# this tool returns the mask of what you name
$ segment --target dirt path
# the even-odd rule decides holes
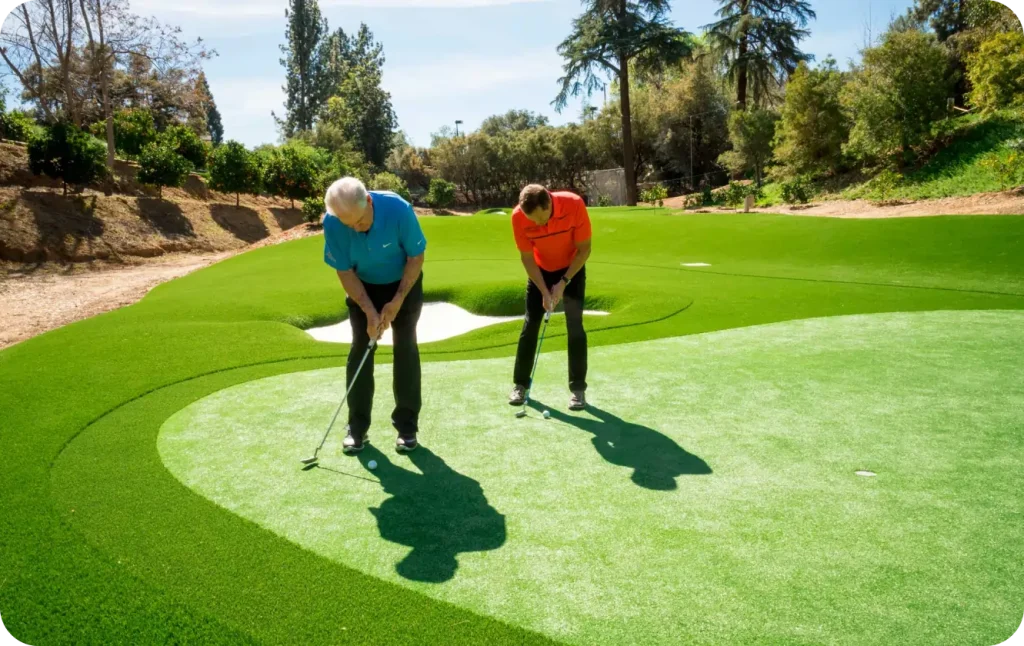
[[[158,285],[229,257],[230,253],[168,256],[137,265],[99,269],[76,269],[72,271],[44,268],[32,273],[11,272],[0,276],[0,318],[4,323],[0,332],[0,350],[43,333],[71,323],[138,302],[152,289]]]
[[[807,205],[781,205],[768,208],[755,208],[752,212],[824,217],[870,219],[937,216],[941,215],[1024,215],[1024,192],[1008,191],[996,193],[987,193],[970,196],[923,200],[881,206],[866,200],[838,200],[812,203]],[[691,213],[736,213],[735,209],[709,208],[686,212]],[[682,208],[684,198],[672,198],[665,201],[665,207]]]

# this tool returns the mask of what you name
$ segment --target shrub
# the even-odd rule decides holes
[[[885,169],[869,182],[870,191],[876,202],[883,204],[890,201],[892,197],[901,184],[904,176],[889,169]]]
[[[114,113],[114,138],[115,150],[125,158],[136,160],[146,146],[156,141],[158,136],[152,112],[146,109],[125,109]],[[106,141],[106,121],[100,121],[90,126],[90,132],[100,140]]]
[[[247,150],[240,142],[230,141],[213,150],[209,163],[210,185],[215,190],[236,194],[236,206],[240,205],[240,193],[253,194],[258,194],[262,185],[261,170],[257,155]]]
[[[67,123],[58,123],[32,137],[28,147],[31,171],[37,175],[45,175],[62,181],[65,197],[67,193],[67,184],[84,185],[104,177],[107,171],[105,164],[106,148],[103,143],[75,126]]]
[[[780,184],[781,193],[783,201],[789,204],[806,204],[813,196],[813,186],[808,176],[799,176],[784,182]]]
[[[302,210],[303,216],[306,222],[316,225],[320,224],[322,218],[326,212],[325,205],[323,197],[309,196],[303,202],[303,206]]]
[[[608,207],[612,206],[612,201],[609,195],[599,195],[598,200],[598,207]]]
[[[327,186],[320,186],[323,170],[327,163],[324,154],[309,145],[299,142],[293,142],[279,148],[273,148],[262,151],[264,188],[271,194],[289,198],[293,203],[297,199],[303,200],[315,194],[324,192]]]
[[[666,187],[660,184],[657,184],[641,191],[641,195],[640,197],[642,202],[654,205],[661,208],[664,204],[664,200],[668,198],[668,191]]]
[[[456,187],[454,183],[439,178],[435,178],[430,181],[429,190],[426,196],[425,200],[428,205],[434,208],[447,208],[454,204],[456,197]]]
[[[0,116],[0,135],[5,139],[20,142],[28,142],[34,134],[41,134],[41,128],[37,125],[35,120],[29,113],[19,110],[14,110],[4,115]]]
[[[985,112],[989,112],[1004,108],[1024,108],[1024,35],[1020,32],[1010,32],[997,35],[983,43],[978,51],[969,58],[967,73],[973,88],[969,98],[971,104]]]
[[[411,201],[411,196],[405,182],[395,174],[388,172],[383,172],[374,176],[371,182],[371,190],[386,191],[390,191],[397,194],[407,201]]]
[[[179,155],[189,161],[195,169],[202,169],[206,168],[208,156],[210,151],[209,145],[202,141],[194,131],[186,126],[177,125],[169,127],[159,138],[163,145],[172,149]]]
[[[982,166],[994,174],[998,179],[1002,190],[1006,190],[1016,184],[1024,169],[1024,142],[1008,146],[1009,150],[992,152],[981,161]]]
[[[163,186],[178,187],[182,186],[193,168],[192,163],[181,155],[173,148],[165,142],[148,144],[139,156],[140,169],[138,173],[138,181],[144,184],[158,187],[158,195],[162,200],[162,190]]]

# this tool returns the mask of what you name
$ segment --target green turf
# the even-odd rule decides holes
[[[313,239],[249,253],[154,290],[141,304],[76,324],[0,352],[0,615],[15,637],[32,644],[78,641],[110,643],[243,641],[325,643],[520,643],[544,640],[544,636],[441,601],[319,556],[227,511],[181,485],[159,461],[156,431],[177,411],[224,388],[259,378],[339,365],[346,348],[315,342],[295,327],[339,321],[343,298],[335,277],[321,263],[320,241]],[[908,221],[859,222],[764,216],[669,216],[626,210],[595,210],[595,256],[589,268],[592,307],[613,313],[594,322],[590,340],[595,348],[784,321],[859,313],[1024,309],[1024,218],[931,218]],[[523,285],[507,218],[496,216],[423,221],[430,243],[426,273],[428,298],[449,300],[480,314],[516,313]],[[507,324],[422,348],[427,362],[510,357],[517,326]],[[985,633],[993,643],[1010,633],[1020,617],[1004,617],[998,631],[993,607],[977,615],[955,588],[943,588],[965,608],[956,623],[964,635]],[[993,558],[991,575],[1002,585],[1013,579],[1015,562]],[[799,599],[785,580],[772,589],[782,607]],[[550,352],[564,350],[564,324],[554,323]],[[902,605],[906,617],[891,624],[893,630],[929,609]],[[704,591],[704,603],[750,584],[736,580],[728,590]],[[864,623],[855,614],[844,626],[855,637]],[[710,262],[711,268],[690,270],[680,266],[687,262]],[[714,459],[683,443],[719,473]],[[908,585],[914,577],[892,575],[893,586]],[[813,636],[788,636],[789,643],[814,642]],[[627,368],[625,359],[594,376]],[[783,513],[787,499],[773,499],[775,513]],[[111,450],[89,453],[98,441]],[[751,513],[751,532],[760,517]],[[804,619],[813,622],[814,604]]]

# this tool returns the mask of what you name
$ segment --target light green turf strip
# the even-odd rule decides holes
[[[166,421],[157,445],[165,464],[182,482],[218,504],[326,558],[478,612],[573,643],[809,643],[994,644],[1008,637],[1020,621],[1024,493],[1024,389],[1018,376],[1024,361],[1024,313],[942,312],[821,319],[599,349],[592,354],[592,403],[606,413],[564,415],[564,357],[544,355],[535,392],[555,418],[517,421],[503,403],[510,360],[426,364],[423,450],[408,458],[394,456],[386,427],[389,366],[379,366],[375,447],[356,460],[339,456],[341,432],[328,444],[323,468],[303,474],[296,461],[314,447],[340,389],[341,371],[325,370],[274,377],[229,388],[191,405]],[[877,478],[857,478],[856,469],[875,470]],[[362,467],[370,458],[381,463],[375,472]]]

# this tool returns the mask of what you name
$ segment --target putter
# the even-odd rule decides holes
[[[312,469],[318,465],[318,454],[325,444],[342,409],[345,405],[354,385],[358,379],[365,364],[377,344],[378,339],[371,339],[370,343],[360,363],[355,375],[335,413],[321,442],[315,451],[312,457],[300,460],[306,470]]]
[[[516,418],[521,419],[527,417],[527,408],[532,390],[533,382],[547,329],[552,313],[546,312],[544,320],[544,326],[539,341],[532,373],[531,374],[530,384],[526,392],[522,409],[516,413]]]

